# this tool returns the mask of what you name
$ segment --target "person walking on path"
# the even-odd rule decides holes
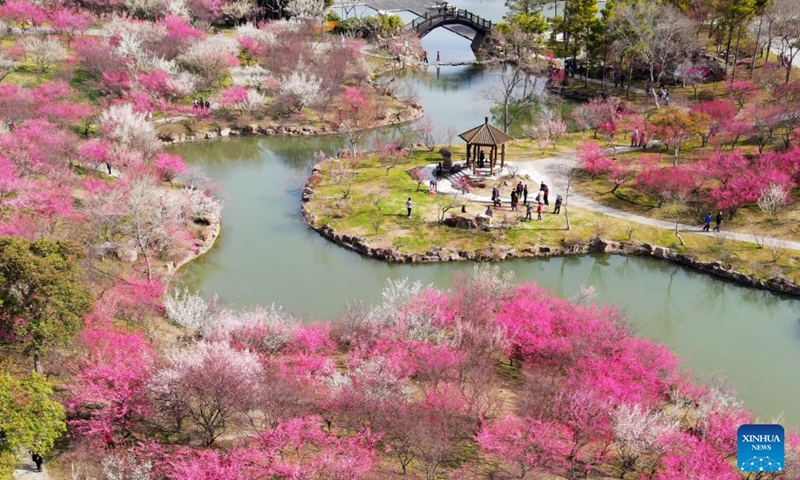
[[[31,458],[35,465],[36,465],[37,471],[37,472],[41,472],[42,471],[42,467],[43,459],[41,455],[37,453],[32,453]]]
[[[413,206],[413,203],[410,197],[407,200],[406,204],[407,210],[407,217],[410,219]]]
[[[556,197],[555,203],[555,207],[553,213],[554,214],[559,214],[562,202],[562,198],[560,194]]]
[[[523,204],[526,205],[528,204],[528,199],[527,201],[528,193],[528,188],[527,184],[524,184],[523,193],[523,200],[524,198]]]
[[[639,132],[638,127],[636,127],[631,137],[631,147],[636,147],[638,144]]]
[[[705,232],[708,232],[710,228],[710,224],[712,220],[712,216],[711,212],[708,212],[704,220],[704,226],[702,230]]]
[[[542,211],[543,205],[540,203],[538,203],[537,208],[537,221],[541,221],[542,219]]]
[[[720,232],[720,227],[723,220],[722,213],[723,212],[719,211],[715,219],[715,226],[713,230],[716,232]]]

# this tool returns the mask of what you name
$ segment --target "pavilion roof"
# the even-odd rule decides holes
[[[501,130],[493,126],[488,123],[488,117],[485,117],[485,122],[482,124],[459,135],[459,137],[469,144],[488,146],[497,146],[508,142],[515,139]]]

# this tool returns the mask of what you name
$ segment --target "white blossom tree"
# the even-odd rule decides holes
[[[282,83],[281,94],[290,107],[299,112],[304,108],[314,105],[319,102],[321,95],[321,81],[312,74],[302,73],[295,71],[288,77],[283,77]]]
[[[302,20],[314,20],[321,19],[325,9],[325,5],[323,0],[291,0],[287,6],[286,10],[290,17]]]
[[[176,240],[177,226],[183,217],[183,206],[171,197],[150,178],[145,177],[134,181],[131,185],[125,202],[129,215],[126,222],[121,226],[122,232],[132,239],[139,253],[143,256],[148,279],[152,279],[152,260],[154,256],[167,251]]]
[[[208,85],[221,81],[239,50],[236,40],[217,35],[208,38],[193,45],[184,53],[178,59],[179,64],[189,71],[196,74]]]
[[[270,72],[259,65],[254,65],[232,70],[232,82],[234,86],[241,86],[250,89],[261,89],[265,86],[265,82],[270,76]]]
[[[193,333],[204,334],[212,328],[216,322],[216,313],[217,297],[215,296],[210,302],[200,295],[196,293],[190,293],[187,286],[183,290],[175,289],[174,293],[168,295],[164,304],[167,317],[174,322],[185,329]]]
[[[196,91],[197,86],[200,82],[200,79],[195,75],[185,71],[181,71],[175,75],[170,76],[167,81],[167,88],[171,96],[176,99],[186,97]]]
[[[152,125],[148,122],[144,113],[134,111],[131,104],[123,104],[119,105],[111,105],[100,114],[99,125],[108,137],[124,146],[142,153],[147,157],[159,148],[159,143]]]
[[[237,24],[241,22],[253,13],[255,6],[256,8],[255,0],[234,0],[222,5],[221,10],[223,14],[231,21]]]
[[[275,34],[271,31],[259,28],[251,23],[246,23],[236,27],[236,39],[248,38],[262,43],[266,45],[270,45],[274,44],[277,38]]]
[[[771,215],[776,219],[778,218],[778,214],[784,206],[788,204],[791,199],[789,189],[785,184],[771,183],[769,185],[762,189],[757,202],[762,211]]]
[[[101,462],[104,477],[104,480],[150,480],[153,467],[152,462],[146,460],[141,462],[133,455],[116,454],[118,455],[109,455],[103,458]]]
[[[635,469],[638,461],[645,455],[657,455],[664,451],[659,452],[659,443],[662,438],[678,430],[678,420],[670,419],[663,411],[649,412],[640,405],[621,404],[612,413],[613,421],[614,443],[618,453],[616,461],[621,479],[627,472]]]
[[[256,401],[263,370],[256,354],[246,351],[236,351],[225,342],[209,342],[201,341],[184,350],[173,353],[168,358],[169,364],[153,376],[150,387],[157,404],[165,405],[174,415],[181,415],[190,421],[202,443],[207,446],[213,445],[235,418],[247,412]]]
[[[26,56],[34,65],[34,69],[40,79],[53,65],[67,58],[67,50],[56,38],[50,37],[43,38],[39,37],[28,37],[23,41],[22,45],[25,50]]]
[[[1,81],[15,70],[17,66],[17,62],[13,59],[9,57],[2,53],[0,53],[0,81]]]

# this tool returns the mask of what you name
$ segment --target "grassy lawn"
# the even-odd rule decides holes
[[[436,152],[416,151],[407,163],[387,170],[377,158],[368,156],[357,160],[345,159],[332,159],[322,164],[320,174],[310,180],[316,195],[306,206],[309,212],[317,216],[319,225],[328,223],[337,233],[360,237],[375,249],[392,247],[405,254],[423,254],[436,247],[446,247],[452,250],[477,251],[499,245],[520,249],[537,245],[555,247],[586,242],[595,237],[618,241],[631,241],[664,246],[706,261],[719,260],[743,273],[764,276],[784,275],[793,276],[797,273],[798,253],[779,248],[760,248],[755,244],[728,240],[723,235],[716,238],[682,231],[686,246],[681,246],[673,231],[643,225],[577,208],[569,208],[572,230],[567,230],[564,214],[552,215],[552,205],[544,210],[542,221],[523,222],[524,209],[512,213],[507,206],[496,210],[490,231],[457,229],[442,225],[438,219],[460,213],[461,205],[466,203],[467,216],[474,216],[485,211],[486,204],[465,201],[459,196],[441,194],[429,195],[426,182],[419,186],[412,174],[416,168],[438,162],[442,159]],[[581,191],[619,209],[671,221],[651,200],[634,195],[633,191],[623,188],[618,191],[619,196],[608,193],[612,187],[607,183],[585,179],[577,185]],[[758,228],[773,228],[776,234],[790,222],[775,222],[748,210],[739,213],[734,221],[722,224],[726,230],[735,227],[743,230],[748,223]],[[529,154],[531,145],[515,141],[507,159]],[[337,171],[353,169],[353,182],[337,182]],[[412,218],[407,218],[405,203],[409,196],[414,204]],[[454,147],[454,157],[458,158],[461,147]],[[443,207],[453,205],[452,209],[442,214]],[[692,223],[688,213],[683,223]]]

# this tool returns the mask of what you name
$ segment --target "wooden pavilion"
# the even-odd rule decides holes
[[[476,174],[478,169],[483,170],[487,166],[479,163],[488,161],[488,174],[493,176],[496,165],[498,154],[498,146],[500,155],[500,168],[504,168],[505,150],[505,144],[514,139],[503,131],[493,126],[488,123],[488,117],[485,117],[484,123],[459,135],[467,144],[466,155],[466,164],[468,168],[472,168],[473,174]],[[481,158],[480,154],[486,146],[490,149],[488,157]]]

